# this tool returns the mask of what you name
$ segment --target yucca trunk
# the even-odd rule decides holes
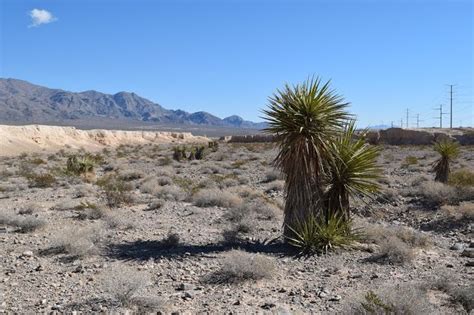
[[[290,229],[300,222],[304,221],[311,215],[318,217],[322,209],[323,185],[321,177],[320,158],[317,153],[308,142],[307,139],[301,138],[286,153],[291,159],[281,167],[284,174],[286,186],[285,188],[286,196],[286,200],[284,212],[284,220],[283,224],[285,237],[293,237],[293,231]]]
[[[327,223],[331,217],[336,217],[348,222],[350,218],[350,209],[349,194],[347,190],[343,187],[331,188],[328,192],[327,192],[324,205],[325,214],[324,216]]]
[[[450,171],[449,162],[448,158],[442,157],[435,167],[435,173],[436,173],[435,177],[435,181],[446,183],[448,182]]]

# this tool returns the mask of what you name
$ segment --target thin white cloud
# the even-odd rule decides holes
[[[56,21],[57,19],[58,18],[54,17],[52,13],[46,10],[42,9],[34,9],[29,12],[29,16],[30,16],[32,21],[29,27],[37,27],[43,24],[47,24]]]

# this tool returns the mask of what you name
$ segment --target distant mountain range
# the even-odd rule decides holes
[[[266,126],[264,122],[257,123],[245,120],[235,115],[222,119],[204,111],[191,113],[181,110],[168,110],[159,105],[134,93],[122,92],[111,95],[92,90],[78,93],[38,86],[28,82],[16,79],[6,79],[0,78],[0,122],[7,123],[43,123],[60,122],[64,124],[76,121],[85,121],[89,119],[115,121],[143,122],[172,125],[219,126],[234,128],[262,129]]]

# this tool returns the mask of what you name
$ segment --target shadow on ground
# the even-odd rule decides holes
[[[249,242],[232,243],[232,244],[223,243],[198,245],[186,244],[181,244],[171,247],[161,241],[152,240],[146,241],[141,240],[132,242],[114,244],[110,244],[105,251],[105,255],[112,258],[123,260],[134,260],[143,261],[152,258],[176,258],[186,256],[202,256],[211,255],[235,249],[239,249],[253,253],[260,253],[273,254],[281,256],[294,256],[296,253],[294,248],[280,241],[275,241],[267,243],[257,241]]]

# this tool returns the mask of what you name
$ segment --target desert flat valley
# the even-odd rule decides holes
[[[377,161],[384,173],[379,180],[380,192],[375,199],[355,199],[352,206],[354,226],[365,234],[348,248],[336,248],[314,255],[301,255],[296,248],[287,244],[281,236],[285,186],[282,175],[271,165],[278,151],[274,143],[231,143],[209,140],[205,147],[203,156],[179,158],[176,152],[185,147],[188,155],[204,143],[125,144],[90,152],[72,148],[0,157],[1,178],[0,192],[1,310],[7,313],[80,312],[190,313],[363,313],[371,292],[382,299],[414,314],[467,314],[472,310],[473,256],[472,228],[474,211],[472,177],[470,186],[464,182],[474,168],[474,152],[471,146],[463,146],[452,167],[460,182],[445,184],[435,182],[431,168],[437,153],[429,146],[398,146],[382,145]],[[91,167],[85,172],[75,171],[71,165],[71,156],[89,161]]]

